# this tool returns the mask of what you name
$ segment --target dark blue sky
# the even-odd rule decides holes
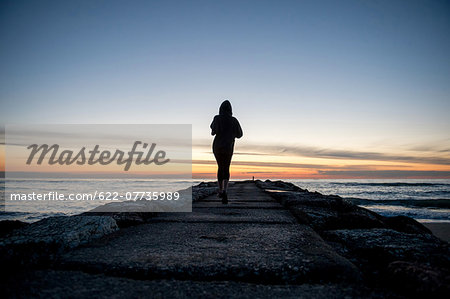
[[[2,123],[192,123],[194,142],[209,143],[209,124],[221,101],[229,97],[243,124],[247,139],[241,144],[286,144],[362,150],[369,148],[388,153],[401,153],[419,147],[433,149],[419,155],[432,155],[450,147],[450,58],[450,6],[448,1],[2,1],[0,5],[0,90]]]

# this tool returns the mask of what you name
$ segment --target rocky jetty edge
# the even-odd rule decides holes
[[[366,290],[380,290],[376,292],[363,293],[365,297],[392,297],[397,298],[428,295],[445,298],[450,294],[450,245],[436,237],[423,225],[411,218],[402,216],[392,217],[385,217],[356,205],[338,196],[310,192],[288,182],[264,180],[255,181],[235,182],[234,184],[254,184],[279,203],[295,217],[297,223],[311,228],[314,234],[310,241],[315,243],[318,237],[339,256],[351,263],[359,274],[353,283]],[[50,217],[31,224],[18,221],[0,221],[0,256],[2,267],[2,288],[10,295],[21,295],[20,290],[14,289],[24,285],[11,283],[21,278],[32,279],[37,275],[57,279],[60,257],[77,248],[86,246],[97,240],[108,242],[108,235],[114,235],[119,230],[148,223],[158,217],[158,213],[84,213],[80,215]],[[204,182],[192,187],[193,201],[198,203],[216,193],[216,184],[212,182]],[[329,295],[316,281],[313,286],[309,285],[306,294],[318,297]],[[193,287],[199,292],[208,287],[193,281],[189,288]],[[267,290],[254,290],[252,294],[261,297],[268,296]],[[56,290],[48,295],[61,296]],[[102,272],[100,263],[96,272]],[[34,271],[31,278],[25,274]],[[279,235],[284,233],[281,225]],[[309,240],[303,240],[303,244],[308,244]],[[290,295],[281,291],[277,294]],[[271,291],[277,290],[274,285]],[[325,287],[329,282],[323,282]],[[220,285],[215,286],[220,289]]]

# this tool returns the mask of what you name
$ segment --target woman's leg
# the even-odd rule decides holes
[[[218,167],[217,176],[217,180],[219,191],[219,196],[224,191],[223,172],[223,159],[222,154],[218,153],[214,153]]]
[[[226,204],[227,202],[228,204],[227,190],[230,174],[229,170],[232,156],[233,152],[229,153],[214,153],[218,165],[217,180],[218,178],[219,192],[219,197],[222,197],[222,202]]]
[[[229,179],[225,179],[221,182],[223,182],[223,191],[225,191],[226,192],[228,187]]]
[[[223,165],[222,164],[223,174],[223,189],[226,193],[227,190],[230,177],[230,167],[232,156],[233,153],[226,153],[223,157],[223,161],[222,159]]]

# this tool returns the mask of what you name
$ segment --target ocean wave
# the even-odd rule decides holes
[[[417,199],[385,200],[375,200],[356,198],[345,198],[352,201],[352,203],[358,205],[389,205],[404,206],[408,206],[426,208],[441,208],[450,209],[450,199]]]
[[[450,186],[450,183],[414,183],[398,182],[382,183],[376,182],[378,183],[358,182],[332,182],[329,184],[333,185],[354,186],[370,186],[391,187],[424,187],[429,186],[427,187],[434,186]]]
[[[47,179],[8,179],[4,180],[6,184],[18,183],[28,183],[26,184],[35,183],[59,183],[57,184],[64,183],[69,183],[78,182],[80,181],[70,180],[61,180],[55,179],[51,180]]]
[[[48,217],[57,216],[65,216],[69,214],[65,213],[44,213],[38,212],[6,211],[0,211],[0,221],[5,220],[18,220],[26,222],[34,222]]]
[[[400,215],[422,220],[423,222],[424,220],[429,221],[436,220],[441,221],[450,222],[450,215],[447,210],[428,208],[406,207],[399,206],[377,205],[372,206],[361,206],[373,211],[381,215],[391,217]]]
[[[346,194],[340,194],[344,197],[368,198],[384,196],[385,197],[409,199],[405,197],[410,197],[413,199],[420,197],[430,199],[428,200],[433,200],[437,198],[444,199],[450,197],[450,190],[442,190],[426,191],[406,190],[402,192],[391,191],[369,190],[364,190],[358,191],[349,192]]]

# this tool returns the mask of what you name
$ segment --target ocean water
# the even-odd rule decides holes
[[[117,195],[125,197],[127,193],[133,197],[142,195],[133,192],[173,192],[185,189],[193,185],[193,180],[147,179],[80,179],[76,178],[62,179],[43,179],[39,178],[11,179],[6,180],[2,178],[0,181],[1,186],[6,186],[7,192],[12,192],[22,194],[28,194],[33,192],[42,194],[50,192],[67,195],[72,194],[93,194],[97,191],[96,200],[38,201],[17,201],[5,200],[5,191],[3,187],[0,191],[0,198],[3,202],[3,208],[0,214],[0,220],[19,220],[29,222],[33,222],[51,216],[70,215],[74,215],[88,211],[110,202],[98,200],[102,191],[104,197],[108,196],[106,192],[110,192],[112,198],[117,191]],[[123,201],[126,199],[121,199],[118,201]]]
[[[350,199],[358,205],[376,212],[385,216],[393,216],[402,215],[411,217],[421,222],[450,222],[450,180],[427,179],[429,180],[409,179],[387,180],[365,179],[352,180],[348,179],[344,180],[287,180],[302,188],[311,191],[316,191],[323,194],[333,194]]]
[[[422,222],[450,222],[450,180],[420,180],[404,179],[402,180],[287,180],[302,188],[326,194],[334,194],[346,198],[352,199],[354,203],[386,216],[406,215]],[[62,193],[87,193],[95,191],[116,191],[122,194],[131,191],[159,191],[172,192],[184,189],[190,186],[198,184],[202,180],[171,180],[163,179],[159,180],[141,179],[19,179],[13,180],[9,179],[7,184],[9,190],[19,193],[52,191]],[[31,222],[50,216],[61,215],[75,215],[92,209],[99,205],[99,201],[71,201],[62,207],[52,202],[41,202],[35,206],[26,205],[22,202],[11,203],[0,214],[0,220],[14,219]],[[4,199],[4,190],[0,190],[0,199]],[[0,179],[0,185],[5,184],[5,179]]]

